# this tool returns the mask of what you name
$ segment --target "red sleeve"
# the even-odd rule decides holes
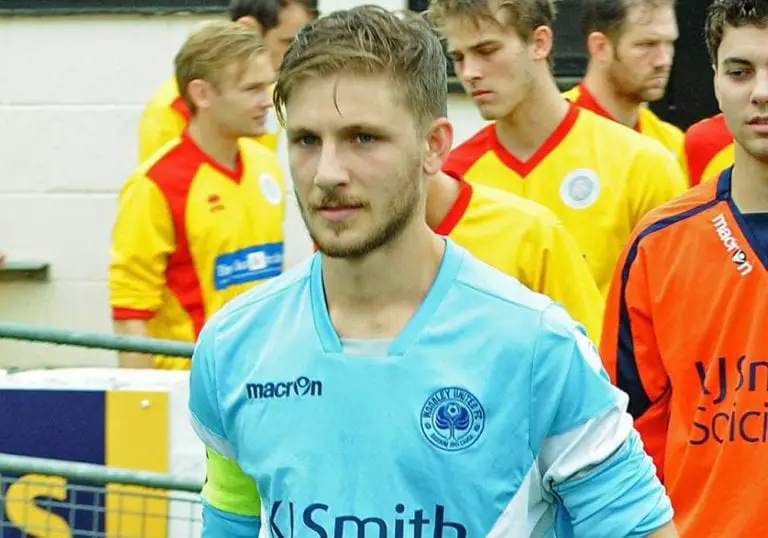
[[[147,310],[141,310],[125,308],[113,307],[112,310],[112,318],[115,320],[146,319],[150,319],[154,316],[154,312]]]
[[[642,247],[644,233],[640,232],[629,245],[616,269],[608,296],[600,349],[601,355],[612,382],[629,396],[628,410],[643,441],[646,452],[653,458],[659,478],[663,479],[664,458],[669,419],[670,383],[657,343],[646,272],[647,255]]]
[[[686,131],[684,141],[684,152],[688,170],[690,186],[694,186],[700,183],[705,170],[715,156],[732,142],[733,138],[722,115],[717,115],[694,124]]]

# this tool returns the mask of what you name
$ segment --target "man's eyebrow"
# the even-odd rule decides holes
[[[469,50],[476,50],[489,45],[494,45],[498,43],[498,41],[493,39],[487,39],[476,43],[469,47]],[[448,55],[452,56],[460,52],[452,48],[447,50]]]
[[[723,60],[723,64],[727,66],[739,65],[740,66],[749,66],[753,63],[746,59],[737,57],[729,57]]]

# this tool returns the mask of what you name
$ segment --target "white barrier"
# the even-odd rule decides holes
[[[0,451],[31,456],[101,464],[117,467],[163,472],[202,482],[205,474],[204,448],[190,426],[187,409],[189,371],[173,371],[84,368],[39,370],[10,373],[0,370]],[[190,514],[189,502],[171,503],[168,507],[170,525],[164,528],[167,537],[190,536],[189,522],[192,515],[199,520],[199,506],[195,514]],[[199,537],[199,529],[191,534]]]

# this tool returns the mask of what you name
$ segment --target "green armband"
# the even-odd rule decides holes
[[[239,515],[260,517],[261,513],[261,503],[256,483],[253,478],[244,473],[236,461],[229,459],[206,447],[206,478],[202,493],[206,502],[215,508],[222,511]]]

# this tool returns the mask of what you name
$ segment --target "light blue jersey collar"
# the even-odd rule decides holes
[[[416,339],[426,325],[454,282],[464,257],[465,251],[454,244],[450,239],[444,238],[446,246],[437,274],[430,289],[422,303],[408,323],[392,343],[389,349],[388,355],[403,355]],[[312,261],[310,280],[310,290],[313,313],[316,328],[323,350],[327,353],[343,354],[342,343],[332,324],[327,307],[322,275],[322,256],[318,253]]]
[[[389,349],[394,341],[393,339],[341,339],[344,355],[367,357],[385,357],[388,353]]]

